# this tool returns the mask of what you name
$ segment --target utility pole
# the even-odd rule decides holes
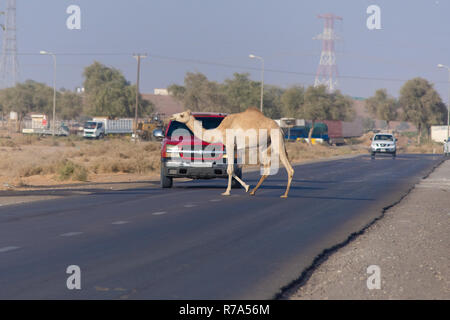
[[[53,87],[54,91],[53,98],[53,107],[52,130],[52,134],[53,138],[55,136],[56,116],[56,55],[53,53],[42,50],[40,52],[41,55],[51,55],[53,58],[54,65],[53,70]]]
[[[263,105],[264,87],[264,60],[262,57],[254,55],[255,54],[251,54],[250,53],[249,58],[253,59],[257,59],[261,61],[262,65],[261,70],[261,85],[260,102],[260,112],[263,113]]]
[[[137,59],[137,72],[136,91],[136,96],[135,115],[134,134],[134,138],[136,142],[137,137],[136,134],[138,122],[138,110],[139,96],[139,92],[140,72],[140,67],[141,59],[147,57],[147,54],[134,54],[133,57]]]
[[[18,79],[18,69],[16,29],[16,0],[6,0],[6,10],[0,13],[5,16],[5,22],[1,27],[3,30],[2,52],[0,60],[0,88],[14,87]]]
[[[447,143],[449,142],[450,138],[450,67],[442,64],[438,64],[438,67],[447,69],[448,73],[448,96],[447,113]]]

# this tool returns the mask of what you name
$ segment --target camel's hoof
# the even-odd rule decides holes
[[[246,192],[248,192],[250,187],[251,186],[247,185],[245,187]]]
[[[221,195],[226,196],[230,196],[230,193],[228,192],[223,192],[225,193],[221,193]]]
[[[281,198],[287,198],[287,195],[283,195],[281,196],[279,197]]]

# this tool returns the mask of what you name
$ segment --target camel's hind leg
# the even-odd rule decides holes
[[[229,196],[230,194],[232,183],[232,178],[234,177],[245,189],[247,193],[248,191],[250,186],[248,185],[238,177],[235,175],[234,170],[234,151],[230,151],[232,152],[227,152],[227,158],[228,164],[227,168],[228,180],[227,190],[221,195]],[[227,150],[234,150],[234,145],[232,144],[227,144],[226,149]]]
[[[255,193],[260,186],[268,176],[269,175],[262,175],[259,181],[252,191],[251,190],[250,195],[255,195]]]
[[[257,190],[268,176],[270,172],[270,155],[269,157],[270,151],[270,146],[264,150],[260,152],[260,160],[262,163],[264,170],[263,168],[263,173],[260,179],[257,184],[250,193],[250,195],[254,195]]]
[[[279,153],[280,160],[283,164],[286,169],[288,176],[288,180],[287,187],[285,193],[280,197],[283,198],[287,198],[290,188],[292,180],[294,174],[294,170],[289,162],[285,146],[284,141],[282,136],[280,136]]]

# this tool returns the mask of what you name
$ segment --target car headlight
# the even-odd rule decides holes
[[[180,150],[177,145],[166,145],[166,154],[168,154],[172,157],[179,157],[179,154]]]

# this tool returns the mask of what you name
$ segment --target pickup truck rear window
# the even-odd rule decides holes
[[[202,122],[202,124],[203,128],[208,130],[211,129],[218,127],[224,118],[225,117],[196,117],[196,119]],[[169,128],[168,129],[167,133],[167,137],[171,137],[173,132],[178,129],[185,129],[187,133],[193,136],[193,134],[191,130],[183,123],[178,122],[176,121],[172,121]]]

